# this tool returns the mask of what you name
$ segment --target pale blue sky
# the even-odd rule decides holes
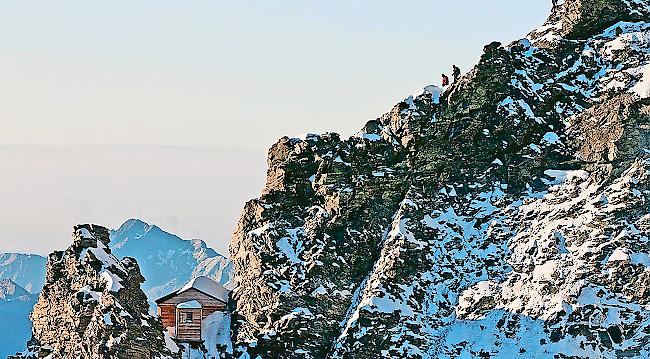
[[[484,45],[494,40],[506,42],[520,38],[544,21],[551,4],[548,0],[362,1],[252,1],[86,0],[0,1],[0,193],[0,250],[48,252],[68,246],[70,228],[76,223],[93,222],[115,228],[129,217],[139,217],[185,237],[201,237],[221,252],[226,252],[230,235],[245,201],[257,195],[264,182],[265,150],[282,135],[335,131],[347,136],[420,87],[439,82],[440,73],[449,71],[454,62],[465,71],[478,60]]]
[[[282,135],[329,131],[351,134],[366,120],[378,116],[413,90],[439,80],[440,74],[456,62],[464,70],[476,62],[483,45],[493,40],[509,41],[522,36],[546,18],[550,0],[358,1],[217,1],[140,0],[14,1],[0,0],[0,117],[4,123],[0,135],[0,144],[122,144],[266,148]]]

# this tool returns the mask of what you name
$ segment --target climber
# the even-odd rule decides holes
[[[447,75],[443,74],[442,75],[442,86],[445,87],[449,85],[449,79]]]
[[[555,8],[556,8],[558,4],[558,0],[552,0],[552,7]]]
[[[454,82],[458,81],[459,77],[460,79],[461,72],[460,68],[455,65],[453,65],[453,73]]]

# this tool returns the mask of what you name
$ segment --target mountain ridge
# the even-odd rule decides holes
[[[367,123],[359,134],[345,140],[333,133],[281,139],[269,150],[267,183],[260,197],[246,203],[230,248],[235,273],[233,339],[237,355],[272,357],[339,358],[408,357],[421,358],[563,356],[644,357],[648,352],[646,319],[650,316],[644,296],[649,287],[643,243],[647,243],[647,173],[650,138],[648,87],[650,35],[650,2],[643,0],[568,0],[555,7],[546,24],[506,46],[496,42],[487,45],[477,65],[440,95],[433,87],[396,105],[389,113]],[[601,323],[590,327],[581,322],[596,314]],[[591,227],[598,236],[586,242]],[[616,280],[636,289],[626,292]],[[606,262],[607,254],[624,260]],[[553,280],[570,277],[570,285]],[[601,276],[611,270],[615,279]]]
[[[230,300],[230,345],[217,354],[223,358],[530,358],[622,357],[645,358],[650,357],[650,78],[650,0],[566,0],[554,8],[547,22],[523,38],[506,45],[496,42],[486,45],[477,65],[446,89],[430,86],[394,106],[388,113],[366,123],[359,133],[345,140],[335,133],[280,139],[269,151],[266,184],[259,197],[246,203],[230,245],[233,276]],[[138,277],[137,262],[129,257],[119,261],[94,238],[108,239],[104,228],[76,226],[73,246],[67,252],[53,252],[49,272],[62,273],[62,257],[78,268],[80,264],[104,294],[121,293],[144,316],[144,293],[132,282],[129,291],[110,290],[115,283]],[[57,301],[50,291],[67,293],[67,281],[84,284],[89,276],[51,274],[39,302]],[[47,328],[48,320],[57,320],[40,309],[37,337],[56,342],[56,327]],[[79,246],[104,250],[88,260],[79,255]],[[95,281],[98,267],[118,276]],[[169,354],[159,334],[155,350]],[[104,340],[92,338],[82,343],[89,347]],[[70,315],[83,317],[87,312],[80,309]],[[123,249],[136,241],[118,241]],[[195,259],[192,245],[185,258]],[[164,254],[154,254],[166,266]],[[97,314],[91,320],[102,323]]]
[[[9,279],[18,284],[27,290],[32,293],[38,293],[42,287],[45,281],[45,267],[46,257],[36,254],[13,253],[8,252],[4,253],[0,253],[0,279]],[[37,271],[34,267],[38,269]]]
[[[110,231],[110,241],[109,246],[114,254],[119,257],[129,256],[138,260],[143,275],[146,279],[142,286],[153,309],[153,301],[179,288],[194,277],[205,275],[223,285],[227,285],[230,280],[229,263],[228,259],[211,248],[203,241],[199,239],[186,240],[163,230],[155,225],[150,225],[140,219],[128,219],[119,229]]]

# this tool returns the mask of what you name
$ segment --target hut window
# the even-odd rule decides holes
[[[189,312],[181,312],[180,315],[180,322],[183,323],[192,323],[193,321],[193,313]]]

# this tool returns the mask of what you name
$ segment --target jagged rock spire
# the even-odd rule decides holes
[[[127,257],[122,260],[115,258],[107,246],[109,242],[109,231],[103,227],[91,224],[75,225],[72,236],[73,244],[65,251],[54,252],[49,255],[46,272],[46,282],[31,315],[33,323],[33,339],[28,343],[29,351],[20,357],[42,357],[50,354],[52,358],[138,358],[142,359],[179,357],[167,348],[162,326],[158,319],[148,314],[148,304],[140,286],[144,279],[135,260]]]

